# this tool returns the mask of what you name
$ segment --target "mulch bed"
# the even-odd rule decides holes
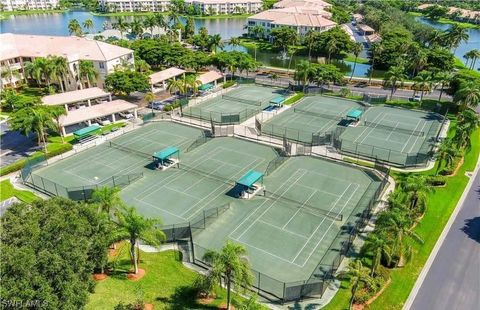
[[[127,276],[128,279],[132,281],[137,281],[141,279],[145,274],[145,270],[140,268],[138,269],[138,274],[133,273],[133,271],[128,273]]]
[[[106,273],[96,273],[92,275],[93,279],[98,282],[101,281],[105,280],[108,276]]]
[[[218,308],[218,309],[227,310],[235,310],[235,307],[234,306],[230,304],[230,309],[227,309],[227,307],[226,303],[222,303]]]

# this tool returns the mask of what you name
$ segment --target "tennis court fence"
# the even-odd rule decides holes
[[[261,108],[247,108],[238,112],[225,112],[207,111],[197,106],[183,109],[183,113],[182,116],[186,117],[215,123],[221,125],[233,124],[237,124],[242,122],[255,115],[260,112]]]

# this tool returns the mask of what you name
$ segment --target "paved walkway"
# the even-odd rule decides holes
[[[479,161],[477,168],[464,194],[425,266],[404,308],[406,310],[456,310],[479,309],[480,301],[480,184]]]

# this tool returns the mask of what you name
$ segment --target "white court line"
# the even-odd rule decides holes
[[[323,193],[331,196],[338,197],[338,195],[327,191],[317,189],[306,185],[300,184],[297,183],[297,186],[302,187],[307,189],[312,190],[316,192]]]
[[[420,137],[421,136],[416,136],[416,137],[413,143],[410,147],[410,151],[409,151],[410,153],[413,147],[417,142]],[[423,122],[423,125],[420,131],[424,132],[423,131],[424,129],[427,123],[428,122]],[[407,145],[406,143],[403,149],[402,147],[402,153]],[[411,135],[407,141],[407,143],[410,139],[411,137]],[[418,127],[415,127],[415,131],[417,128]]]
[[[246,246],[257,250],[263,252],[280,260],[296,266],[299,267],[303,267],[301,266],[296,264],[284,258],[269,252],[263,249],[257,247],[245,242],[235,238],[229,236],[229,238],[239,243],[245,244]]]
[[[267,222],[262,220],[260,220],[256,221],[264,224],[275,228],[279,230],[281,230],[296,236],[300,237],[304,239],[307,239],[307,237],[283,228]]]
[[[318,224],[316,228],[307,240],[303,246],[298,252],[297,254],[292,261],[295,261],[296,259],[301,253],[311,239],[316,233],[326,219],[327,218],[323,218],[321,222]],[[332,206],[329,211],[332,211],[336,206],[336,205],[341,198],[342,198],[345,193],[350,187],[351,184],[350,183],[339,198],[338,196],[338,198]],[[332,222],[333,224],[333,221]]]
[[[145,204],[156,209],[167,213],[182,220],[182,221],[186,221],[186,219],[182,217],[168,211],[164,209],[158,207],[152,204],[142,200],[135,198],[132,199],[135,200],[141,204]]]
[[[375,123],[383,121],[388,114],[382,112],[382,113],[378,115],[382,115],[381,119],[378,122],[377,119],[376,117],[372,123]],[[367,137],[369,137],[374,131],[375,130],[370,130],[363,138],[360,142],[360,144],[363,144]],[[378,128],[376,127],[376,126],[372,128],[374,129]]]
[[[345,182],[346,181],[338,178],[332,177],[328,175],[315,171],[303,169],[299,169],[299,170],[303,170],[308,172],[309,173],[316,174],[326,178],[331,179],[338,181],[342,186],[343,187],[345,183],[345,185],[352,185],[350,184],[360,185],[360,184],[353,182]],[[335,196],[339,196],[337,195],[335,194]]]
[[[172,188],[167,185],[164,186],[162,186],[162,187],[167,189],[184,195],[187,196],[191,197],[195,199],[199,199],[201,198],[187,193],[183,191],[180,191],[176,189]]]
[[[322,237],[317,243],[316,245],[312,250],[309,255],[304,262],[303,266],[301,267],[305,266],[305,265],[316,250],[327,234],[334,223],[333,221],[332,221],[326,230]],[[350,196],[349,198],[340,211],[340,213],[343,211],[350,201],[358,189],[359,188],[358,185],[357,186]]]
[[[366,126],[364,126],[364,128],[362,132],[355,138],[353,142],[358,143],[357,140],[361,138],[362,138],[363,135],[369,128]],[[372,122],[376,121],[379,117],[384,115],[386,113],[382,112],[381,112],[374,118]],[[367,134],[368,137],[373,130],[370,130]],[[363,138],[361,143],[365,140],[365,136],[364,139]]]
[[[301,208],[298,208],[297,210],[285,224],[282,228],[283,229],[291,222],[302,209],[305,205],[317,191],[313,191],[311,195],[302,203]]]

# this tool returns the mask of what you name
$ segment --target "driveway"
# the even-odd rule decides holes
[[[9,126],[7,122],[2,122],[0,125],[1,142],[0,147],[0,167],[3,167],[23,158],[27,156],[38,149],[35,143],[35,138],[33,134],[28,138],[20,134],[19,132],[10,130]]]

